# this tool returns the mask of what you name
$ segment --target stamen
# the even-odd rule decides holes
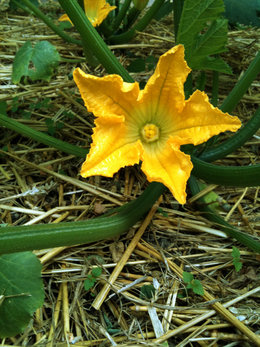
[[[159,134],[160,132],[158,126],[157,126],[153,124],[148,123],[142,128],[141,132],[143,139],[147,142],[153,142],[159,139]]]

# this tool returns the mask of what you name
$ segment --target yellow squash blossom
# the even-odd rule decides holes
[[[140,91],[138,83],[125,83],[119,75],[108,75],[101,78],[86,74],[78,67],[74,72],[74,78],[87,108],[96,116],[91,148],[82,167],[81,174],[84,177],[99,175],[110,177],[122,167],[136,164],[142,161],[142,169],[149,181],[156,181],[164,184],[181,204],[186,203],[186,184],[193,166],[189,155],[180,151],[180,146],[186,144],[198,145],[206,141],[211,137],[225,131],[236,131],[241,125],[239,119],[214,107],[209,103],[207,95],[203,92],[196,90],[189,99],[185,101],[183,85],[190,71],[184,58],[184,49],[183,45],[177,45],[161,56],[154,73],[150,78],[144,89]]]
[[[134,6],[135,8],[141,11],[142,10],[145,8],[148,2],[148,0],[133,0]]]
[[[109,4],[104,0],[84,0],[84,5],[85,13],[91,23],[94,27],[100,25],[104,20],[110,12],[116,8],[116,6],[112,6]],[[63,14],[59,19],[59,21],[70,21],[72,25],[73,24],[70,19],[66,14]]]

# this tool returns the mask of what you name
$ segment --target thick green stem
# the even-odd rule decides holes
[[[217,160],[222,158],[233,152],[235,150],[240,147],[249,139],[253,136],[260,127],[260,107],[258,109],[249,121],[245,124],[246,125],[228,139],[221,144],[207,151],[204,151],[199,157],[201,160],[209,162]]]
[[[28,226],[5,227],[0,229],[0,254],[56,247],[59,246],[68,246],[78,244],[88,243],[108,238],[112,238],[126,231],[140,219],[151,208],[154,203],[164,191],[165,187],[161,184],[151,183],[141,196],[135,200],[123,206],[116,215],[109,217],[101,217],[91,220],[54,224],[44,224]]]
[[[203,197],[196,201],[196,205],[199,210],[203,212],[206,218],[214,222],[219,227],[229,236],[235,239],[252,250],[256,252],[260,253],[260,242],[249,235],[240,231],[228,223],[219,215],[212,210],[205,202]],[[195,177],[191,176],[189,180],[189,186],[191,190],[193,196],[199,193],[200,189]]]
[[[26,10],[26,8],[20,6],[19,1],[22,1],[32,12],[48,26],[58,35],[67,42],[79,45],[82,45],[81,41],[75,39],[66,34],[66,33],[53,23],[53,21],[41,12],[41,10],[34,5],[33,4],[30,0],[13,0],[16,5]]]
[[[237,133],[230,137],[227,141],[220,145],[211,149],[206,149],[200,157],[202,160],[209,161],[213,161],[221,158],[232,152],[232,151],[241,146],[258,130],[260,121],[259,116],[259,109],[252,119]],[[223,112],[231,112],[236,106],[245,93],[259,73],[260,69],[260,53],[258,53],[245,72],[242,77],[237,83],[231,92],[225,100],[220,108],[221,108]]]
[[[103,40],[95,29],[90,22],[87,17],[78,4],[76,0],[59,0],[59,2],[73,23],[80,34],[84,48],[84,52],[89,50],[98,60],[104,67],[108,73],[116,73],[122,76],[123,79],[127,82],[132,82],[134,81],[107,46]]]
[[[127,42],[132,39],[137,31],[143,31],[153,18],[163,4],[165,0],[155,0],[153,4],[150,8],[146,13],[134,27],[128,31],[122,34],[109,37],[109,42],[113,44],[119,44]]]
[[[4,126],[22,135],[33,139],[50,147],[53,147],[66,153],[75,155],[76,156],[84,158],[86,157],[87,150],[57,139],[42,132],[40,132],[20,123],[17,121],[4,115],[0,114],[0,125]]]
[[[201,91],[204,91],[205,89],[206,79],[206,75],[205,71],[201,71],[198,77],[197,76],[196,89],[197,89]]]
[[[224,112],[231,112],[236,106],[245,93],[248,89],[259,73],[260,71],[260,51],[259,51],[254,59],[250,64],[248,68],[241,78],[226,98],[222,104],[221,109]]]
[[[194,166],[192,173],[195,176],[202,179],[207,182],[227,186],[246,187],[260,186],[260,164],[256,164],[251,166],[221,166],[208,163],[201,160],[197,158],[192,156],[192,162]]]
[[[125,0],[122,5],[118,14],[114,20],[112,24],[112,29],[114,33],[119,27],[126,14],[129,7],[131,3],[131,0]]]
[[[178,32],[179,24],[182,12],[184,0],[174,0],[173,3],[173,9],[174,23],[174,27],[175,43],[176,43],[177,36]]]
[[[212,96],[211,101],[212,105],[216,107],[218,104],[219,85],[219,72],[217,71],[213,71],[213,75],[212,92]]]
[[[142,11],[134,7],[132,7],[129,12],[127,18],[126,23],[126,27],[125,25],[124,31],[129,29],[135,22],[141,13]]]

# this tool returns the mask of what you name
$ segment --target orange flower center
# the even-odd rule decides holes
[[[143,139],[147,142],[153,142],[159,139],[159,133],[160,133],[159,129],[156,125],[148,123],[142,128],[141,132]]]

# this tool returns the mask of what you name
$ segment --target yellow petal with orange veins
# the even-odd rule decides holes
[[[62,21],[68,21],[73,25],[72,21],[70,19],[67,14],[64,14],[57,20]]]
[[[162,108],[170,110],[172,115],[176,112],[181,112],[184,106],[185,99],[183,85],[190,71],[191,71],[184,59],[184,48],[182,44],[174,47],[160,57],[160,58],[154,73],[148,81],[140,97],[141,101],[149,106],[153,105],[153,111],[156,115],[158,109]]]
[[[95,119],[96,128],[95,126],[92,138],[93,142],[89,153],[87,156],[86,160],[83,164],[81,171],[81,175],[84,177],[95,175],[101,175],[110,177],[122,167],[139,163],[141,152],[142,154],[142,146],[140,141],[136,141],[132,142],[126,135],[126,128],[120,117],[115,117],[111,116],[106,119],[102,118]]]
[[[93,76],[85,73],[80,69],[78,68],[74,70],[73,77],[79,89],[86,106],[90,112],[93,112],[95,116],[101,117],[105,117],[112,114],[112,115],[123,116],[127,119],[132,118],[131,112],[137,101],[139,93],[139,86],[137,82],[133,83],[125,83],[119,75],[108,75],[102,78]]]
[[[219,109],[213,106],[209,103],[207,95],[203,92],[196,90],[191,97],[187,100],[183,112],[175,115],[174,130],[171,134],[173,136],[175,135],[182,139],[180,143],[185,144],[191,143],[197,145],[207,141],[211,137],[227,130],[234,132],[238,130],[241,126],[241,122],[237,117],[229,115],[228,113],[224,113]]]
[[[185,154],[179,150],[178,146],[173,143],[173,139],[169,139],[164,148],[159,151],[145,150],[142,157],[142,171],[146,174],[148,181],[156,181],[164,184],[172,193],[175,198],[180,204],[184,204],[186,201],[186,184],[193,166],[190,159],[190,156]]]

